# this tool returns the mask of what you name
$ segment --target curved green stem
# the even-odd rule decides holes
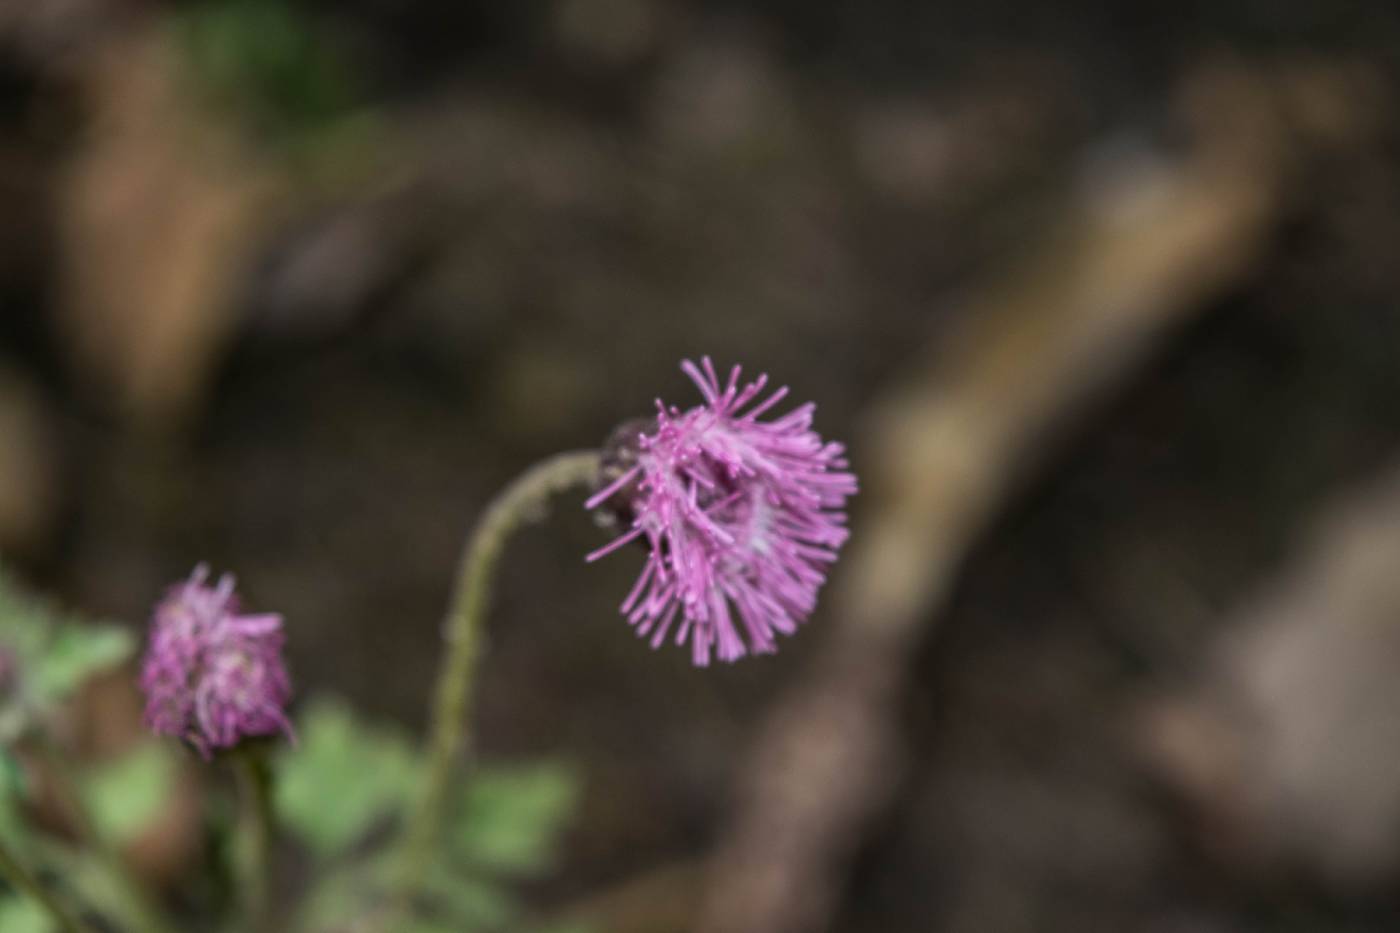
[[[90,928],[33,875],[0,839],[0,878],[16,890],[34,899],[46,912],[63,933],[90,933]]]
[[[445,629],[447,653],[439,673],[428,742],[426,776],[420,795],[410,813],[404,840],[400,895],[407,901],[414,895],[440,844],[448,795],[454,772],[467,743],[473,691],[491,585],[505,544],[514,531],[537,516],[550,496],[573,487],[591,485],[597,477],[600,459],[595,450],[564,453],[537,464],[512,482],[489,506],[471,535],[460,566]]]

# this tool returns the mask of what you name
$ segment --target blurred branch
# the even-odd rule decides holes
[[[862,459],[866,509],[827,602],[834,607],[827,640],[804,678],[774,708],[759,729],[754,753],[741,780],[737,810],[716,851],[699,927],[706,933],[797,933],[826,927],[866,819],[884,803],[900,770],[902,754],[892,714],[929,621],[942,606],[969,547],[1047,447],[1050,434],[1140,365],[1168,336],[1251,270],[1271,231],[1297,139],[1288,138],[1272,91],[1247,72],[1213,70],[1188,83],[1187,115],[1201,140],[1193,156],[1176,164],[1143,159],[1115,177],[1097,176],[1062,229],[1054,230],[1017,275],[973,301],[962,317],[970,324],[957,343],[920,361],[922,372],[890,391],[872,411],[872,431],[864,444],[851,446]]]
[[[154,21],[111,40],[84,57],[77,84],[90,117],[84,145],[66,164],[57,189],[57,330],[76,377],[105,406],[142,424],[157,427],[177,425],[199,406],[220,358],[239,327],[238,285],[252,268],[260,241],[295,202],[286,173],[234,124],[200,107],[190,93],[190,75],[169,34]]]
[[[1209,661],[1198,683],[1152,702],[1141,720],[1139,737],[1156,776],[1182,796],[1191,808],[1203,847],[1223,863],[1250,870],[1285,865],[1349,885],[1389,880],[1400,858],[1400,652],[1400,471],[1392,467],[1380,481],[1352,495],[1304,538],[1298,554],[1226,627],[1223,635],[1206,652]]]

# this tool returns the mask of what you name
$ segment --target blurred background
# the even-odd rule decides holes
[[[818,431],[847,442],[862,482],[851,543],[814,620],[776,656],[695,671],[683,650],[649,651],[616,615],[639,562],[626,553],[587,567],[581,556],[606,539],[571,498],[512,546],[499,589],[479,707],[482,755],[575,761],[584,785],[557,871],[529,889],[535,907],[616,933],[842,931],[1372,932],[1400,928],[1400,141],[1400,9],[1384,0],[1221,0],[1181,3],[631,0],[533,0],[492,4],[422,0],[0,0],[0,554],[39,590],[142,631],[153,599],[201,559],[238,573],[250,605],[285,613],[298,692],[346,696],[368,715],[421,731],[447,592],[465,530],[494,490],[542,455],[595,444],[658,397],[694,402],[677,362],[703,354],[765,372],[818,405]]]

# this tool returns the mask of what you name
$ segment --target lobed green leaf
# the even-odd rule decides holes
[[[506,873],[531,874],[547,869],[553,860],[559,837],[568,818],[575,808],[578,795],[578,782],[573,770],[559,762],[528,765],[483,767],[467,780],[454,838],[456,852],[470,864]]]
[[[409,740],[400,731],[381,726],[370,726],[356,719],[349,707],[339,701],[321,700],[310,708],[300,722],[300,746],[282,757],[276,788],[276,803],[281,818],[319,857],[328,858],[342,852],[362,838],[377,821],[402,808],[417,785],[418,763]]]
[[[165,743],[151,741],[143,743],[117,760],[99,767],[89,777],[86,783],[86,801],[99,837],[124,843],[132,839],[153,822],[170,796],[176,779],[178,766],[173,747]]]

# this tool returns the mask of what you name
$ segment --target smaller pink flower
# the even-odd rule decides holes
[[[284,711],[291,694],[290,680],[280,655],[284,640],[280,614],[240,614],[233,575],[225,574],[214,587],[206,585],[210,569],[201,563],[186,582],[176,585],[156,608],[139,681],[146,696],[145,722],[155,733],[187,740],[207,760],[215,750],[235,747],[243,738],[281,733],[294,741],[293,729]]]

